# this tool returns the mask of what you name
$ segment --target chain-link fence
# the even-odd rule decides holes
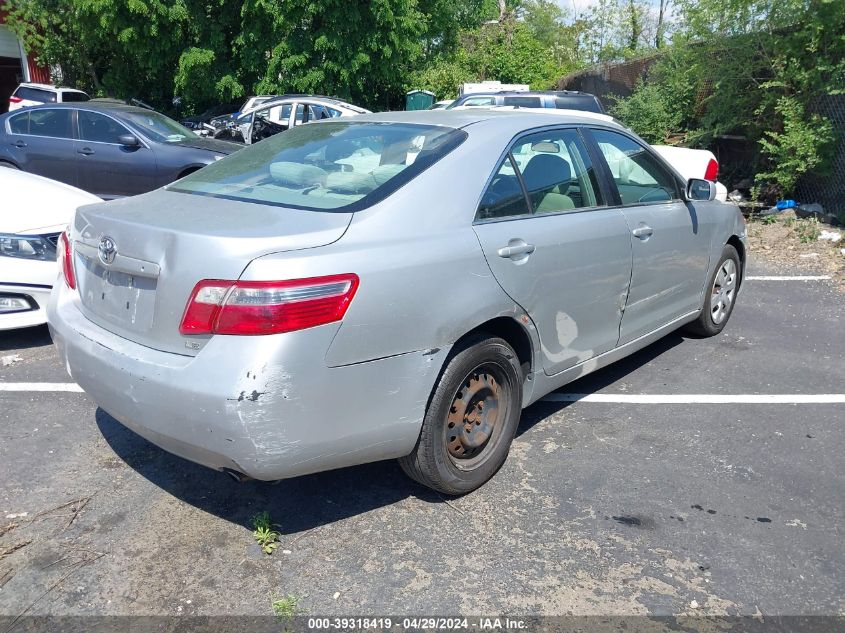
[[[836,215],[845,214],[845,95],[826,95],[819,100],[814,112],[829,118],[832,123],[837,134],[837,143],[830,169],[822,174],[808,174],[801,178],[797,185],[796,192],[796,198],[803,203],[811,203],[816,202],[822,204],[826,212]]]

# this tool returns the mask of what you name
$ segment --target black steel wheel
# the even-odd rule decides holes
[[[522,373],[516,354],[508,343],[499,337],[478,336],[459,344],[449,358],[432,395],[419,438],[413,452],[399,461],[404,471],[416,481],[445,494],[460,495],[476,489],[492,477],[505,461],[520,419],[522,396]]]

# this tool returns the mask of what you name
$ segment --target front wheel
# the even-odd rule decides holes
[[[452,354],[433,392],[416,446],[411,454],[398,460],[404,472],[418,482],[444,494],[459,495],[475,490],[493,476],[505,461],[519,422],[522,406],[522,375],[517,355],[509,344],[501,338],[490,336],[479,336],[460,344]]]
[[[732,313],[741,281],[741,261],[735,248],[730,245],[725,245],[721,257],[709,281],[705,294],[703,307],[698,319],[687,326],[687,330],[701,336],[713,336],[721,332],[727,323]]]

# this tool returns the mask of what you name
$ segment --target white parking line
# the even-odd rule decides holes
[[[11,392],[83,392],[82,388],[75,383],[0,383],[0,391]]]
[[[745,280],[754,281],[815,281],[830,280],[832,276],[826,275],[817,275],[815,276],[749,276],[745,277]]]
[[[832,404],[845,403],[845,394],[673,394],[669,395],[653,394],[613,394],[599,393],[585,394],[563,393],[551,393],[540,400],[548,402],[583,402],[606,403],[647,404]]]
[[[638,404],[841,404],[845,403],[845,394],[662,394],[562,393],[554,392],[541,399],[542,401],[567,403],[572,402]],[[83,389],[74,383],[0,383],[0,392],[67,392],[82,393]]]

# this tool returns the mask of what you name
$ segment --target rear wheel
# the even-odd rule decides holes
[[[504,462],[518,425],[521,411],[522,395],[521,371],[516,354],[509,344],[499,337],[480,336],[467,341],[454,351],[436,386],[426,413],[419,439],[412,453],[398,460],[405,473],[421,484],[448,495],[465,494],[479,487],[494,475]]]
[[[713,336],[721,332],[727,323],[732,313],[741,280],[741,261],[735,248],[730,245],[726,245],[716,268],[710,279],[705,293],[704,304],[698,319],[687,326],[688,331],[701,336]]]

